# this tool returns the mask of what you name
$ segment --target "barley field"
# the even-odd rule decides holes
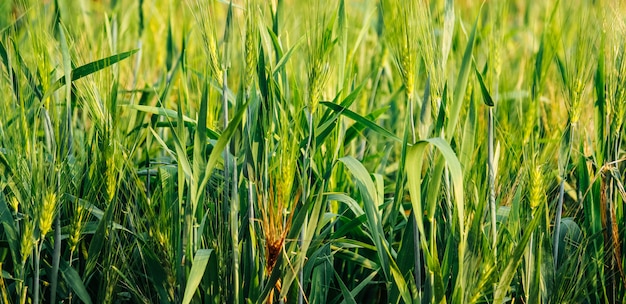
[[[614,0],[482,0],[74,0],[1,0],[0,15],[0,303],[622,303],[626,301],[625,127],[626,113],[626,2]]]

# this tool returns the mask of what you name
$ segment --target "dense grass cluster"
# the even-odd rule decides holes
[[[598,0],[547,1],[359,0],[168,0],[13,0],[0,3],[0,303],[500,303],[616,303],[626,301],[625,181],[624,121],[626,117],[626,5],[620,1]]]

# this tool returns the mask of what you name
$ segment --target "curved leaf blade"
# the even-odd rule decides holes
[[[194,258],[192,267],[188,277],[183,299],[182,304],[188,304],[190,303],[197,288],[203,276],[210,257],[212,253],[213,249],[201,249],[196,252],[196,254]]]

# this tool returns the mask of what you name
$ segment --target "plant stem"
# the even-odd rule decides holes
[[[560,183],[559,190],[559,194],[556,213],[555,224],[555,229],[553,239],[554,237],[553,246],[554,265],[555,273],[557,270],[558,261],[559,247],[559,243],[558,245],[560,230],[560,225],[562,212],[562,208],[564,196],[564,190],[565,178],[563,177]]]
[[[311,178],[311,174],[310,167],[313,158],[314,152],[312,152],[313,138],[313,116],[312,109],[307,110],[307,116],[309,127],[309,133],[306,151],[305,158],[309,158],[307,166],[306,164],[303,172],[305,175],[304,183],[302,191],[303,195],[303,201],[305,202],[307,198],[308,191],[307,186],[309,185]],[[298,243],[299,241],[299,246],[302,246],[306,231],[306,219],[300,233]],[[303,288],[298,288],[298,304],[303,304],[304,302]],[[300,265],[298,274],[299,280],[299,284],[303,284],[304,280],[303,269],[303,265]]]
[[[50,282],[51,286],[50,293],[50,303],[56,303],[56,295],[58,283],[58,274],[60,261],[61,247],[61,231],[60,214],[55,215],[54,240],[54,251],[52,261],[52,266]]]
[[[41,239],[41,244],[39,244],[38,248],[35,248],[34,265],[33,287],[33,302],[31,303],[38,304],[39,304],[39,279],[40,269],[39,271],[40,264],[40,260],[41,250],[43,246],[43,243],[45,238]]]
[[[494,157],[494,127],[493,108],[489,106],[488,121],[488,156],[489,178],[489,202],[491,217],[491,223],[492,245],[493,252],[495,260],[497,260],[497,228],[496,224],[497,224],[495,196],[495,180]]]
[[[417,292],[417,297],[418,301],[421,301],[421,287],[422,283],[421,278],[421,260],[420,237],[420,233],[416,222],[415,221],[413,226],[414,242],[414,273]],[[412,94],[407,93],[407,101],[409,105],[409,111],[407,119],[409,124],[411,128],[412,142],[414,143],[417,141],[416,136],[416,132],[414,123],[413,119],[414,115],[414,108]],[[421,216],[421,214],[415,210],[413,212],[414,216]],[[408,132],[406,128],[404,132]],[[405,147],[402,149],[405,150]]]
[[[558,242],[560,237],[560,228],[562,213],[562,209],[564,198],[564,189],[566,178],[567,165],[571,154],[572,145],[575,129],[575,124],[570,125],[569,136],[570,136],[568,145],[567,150],[568,151],[565,157],[563,168],[561,168],[561,180],[559,188],[559,194],[556,213],[555,222],[555,227],[553,239],[553,247],[554,268],[555,272],[557,271],[559,248],[558,250],[559,244]]]

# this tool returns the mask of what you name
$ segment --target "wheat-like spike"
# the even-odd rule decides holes
[[[244,83],[248,91],[253,85],[254,77],[256,72],[256,68],[258,55],[257,44],[258,46],[259,33],[257,27],[257,19],[258,11],[256,5],[256,1],[252,0],[248,0],[246,8],[246,27],[244,48],[245,62]]]
[[[32,254],[35,243],[34,232],[34,225],[32,219],[27,217],[22,221],[24,221],[24,225],[21,237],[20,248],[20,252],[22,260],[23,265],[27,261],[31,254]]]
[[[69,239],[68,241],[70,249],[70,252],[74,252],[80,240],[81,235],[84,223],[85,212],[84,207],[80,204],[76,204],[75,210],[70,227]]]
[[[44,196],[42,204],[40,205],[39,224],[40,235],[41,239],[44,239],[47,233],[50,231],[54,217],[55,210],[57,205],[57,198],[56,193],[50,191]]]
[[[215,23],[217,22],[215,19],[215,14],[212,0],[196,0],[194,9],[192,7],[192,13],[198,23],[201,27],[201,34],[203,41],[205,51],[208,58],[208,65],[214,79],[216,80],[219,87],[223,87],[223,74],[220,57],[217,46]]]
[[[544,178],[541,166],[534,166],[530,171],[530,177],[529,175],[530,183],[530,188],[529,201],[531,209],[536,209],[542,202],[545,197],[544,186]]]

